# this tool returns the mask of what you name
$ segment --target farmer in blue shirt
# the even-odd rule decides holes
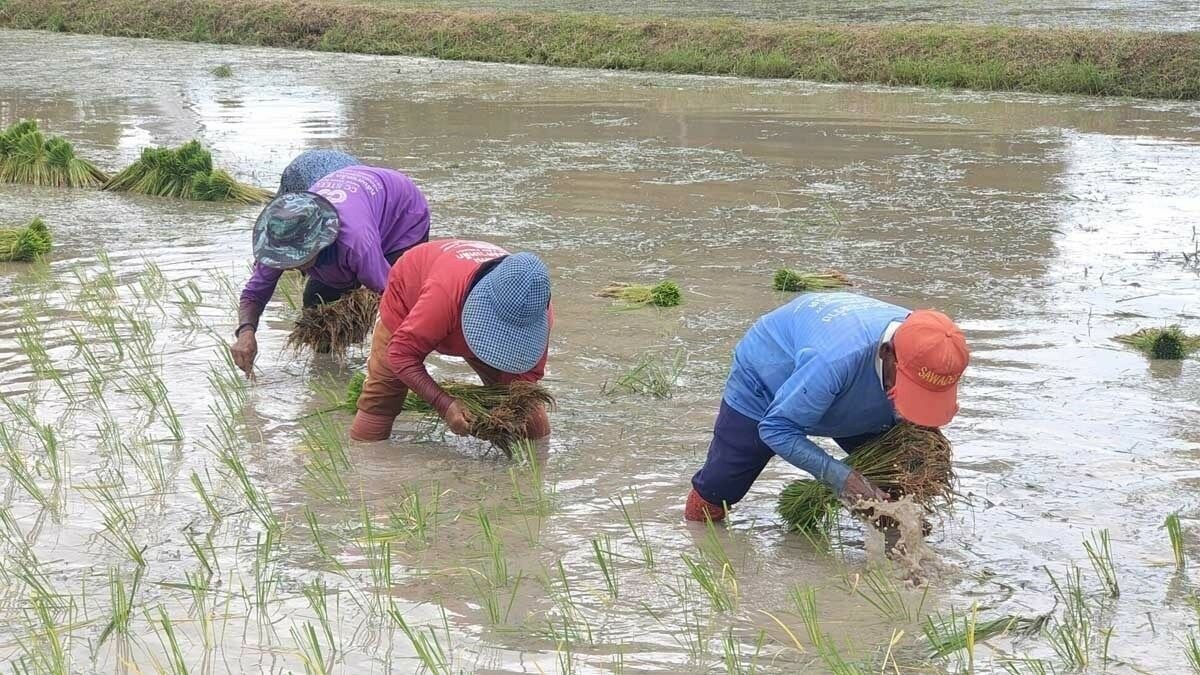
[[[957,413],[957,384],[969,360],[963,332],[945,315],[931,310],[912,311],[868,297],[847,293],[804,294],[761,318],[737,345],[706,462],[695,475],[684,513],[687,520],[724,519],[726,509],[742,499],[771,458],[777,455],[821,481],[847,502],[888,498],[861,475],[814,444],[810,436],[831,437],[848,453],[904,420],[926,427],[942,427]]]

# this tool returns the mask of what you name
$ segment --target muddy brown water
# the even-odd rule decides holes
[[[279,295],[265,317],[258,378],[246,394],[232,444],[282,524],[282,539],[262,565],[255,548],[263,529],[214,453],[211,433],[225,416],[210,378],[229,374],[219,353],[235,322],[233,303],[247,270],[253,207],[196,204],[94,192],[0,186],[0,222],[44,216],[57,240],[49,266],[0,266],[0,392],[54,428],[65,463],[61,490],[53,491],[42,448],[21,434],[3,470],[4,505],[20,533],[4,536],[0,656],[10,661],[52,645],[18,561],[32,551],[52,596],[53,633],[75,672],[171,669],[167,616],[191,672],[300,671],[307,623],[335,672],[415,672],[420,666],[412,642],[382,608],[392,607],[424,637],[430,625],[450,660],[444,672],[826,672],[788,595],[797,585],[815,587],[821,625],[847,659],[879,668],[954,669],[955,661],[926,663],[916,617],[921,591],[905,594],[912,618],[889,617],[843,587],[865,569],[861,530],[848,523],[832,556],[783,531],[774,512],[775,495],[798,472],[777,461],[716,533],[682,523],[683,497],[703,456],[733,343],[758,315],[788,300],[769,287],[776,266],[843,268],[866,294],[952,313],[968,333],[974,356],[951,437],[965,502],[937,524],[929,543],[943,562],[921,609],[1060,614],[1044,566],[1061,576],[1072,560],[1082,568],[1085,594],[1096,612],[1090,667],[1100,671],[1105,630],[1110,672],[1188,673],[1183,640],[1192,628],[1199,464],[1200,363],[1154,364],[1109,339],[1142,326],[1177,322],[1200,332],[1200,275],[1180,254],[1196,250],[1200,212],[1200,105],[584,72],[0,31],[0,124],[32,116],[110,170],[127,164],[144,145],[199,138],[240,178],[270,187],[289,158],[306,147],[337,146],[411,173],[431,199],[435,235],[481,238],[542,255],[552,267],[557,313],[548,381],[561,402],[552,439],[540,451],[545,493],[539,507],[530,473],[467,442],[430,440],[410,418],[387,444],[348,444],[347,499],[336,503],[307,476],[302,418],[327,404],[317,392],[325,381],[344,382],[363,354],[344,366],[281,351],[293,312]],[[129,513],[124,525],[146,560],[128,639],[99,640],[112,615],[109,574],[131,585],[137,568],[106,529],[97,488],[105,484]],[[372,581],[362,511],[381,529],[414,491],[427,500],[440,493],[438,528],[427,540],[391,531],[391,582]],[[678,279],[687,300],[678,310],[615,311],[592,293],[608,280]],[[608,391],[643,353],[685,360],[672,396],[664,401]],[[683,560],[712,560],[715,537],[732,563],[737,606],[718,612]],[[1110,530],[1122,595],[1105,603],[1081,542],[1102,527]],[[1024,655],[1060,663],[1044,639],[981,645],[975,669],[999,673],[1004,659]],[[181,422],[183,441],[169,443],[163,417],[131,390],[146,372],[160,376]],[[77,403],[36,372],[22,334],[40,339]],[[1182,516],[1192,567],[1177,573],[1162,521],[1172,511]],[[494,527],[508,574],[497,576],[479,520],[481,509]],[[319,578],[327,587],[328,635],[303,591]],[[649,567],[616,502],[631,505],[656,562]],[[618,591],[611,593],[591,542],[613,549]],[[14,478],[22,462],[50,498],[43,509]],[[134,318],[154,331],[142,358],[115,353],[135,342]],[[214,560],[200,602],[189,589],[203,568],[189,537]],[[195,471],[224,516],[215,523],[190,482]],[[161,486],[152,480],[129,456],[162,457]],[[312,541],[305,513],[320,524],[332,563]],[[103,327],[117,305],[131,309],[110,334]],[[461,365],[435,358],[437,373],[462,373]],[[216,80],[209,70],[229,63],[235,76]],[[120,302],[96,301],[110,287]]]
[[[831,0],[651,0],[634,4],[618,0],[527,0],[521,3],[510,0],[435,0],[432,4],[465,9],[489,8],[681,17],[734,17],[759,20],[779,20],[839,23],[897,23],[920,22],[992,24],[1005,26],[1098,28],[1138,30],[1185,31],[1200,28],[1200,14],[1191,0],[1101,0],[1047,3],[1036,0],[958,0],[951,2],[931,2],[912,0],[870,0],[851,2]],[[380,4],[429,6],[429,0],[372,0]]]

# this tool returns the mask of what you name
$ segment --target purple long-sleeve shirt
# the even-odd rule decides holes
[[[426,239],[429,231],[429,209],[425,197],[412,180],[399,171],[371,166],[354,166],[338,170],[316,181],[308,190],[325,196],[339,214],[340,225],[331,256],[324,253],[306,273],[314,279],[335,288],[349,288],[357,282],[381,294],[384,289],[390,268],[385,255],[408,248]],[[256,262],[240,298],[242,322],[256,324],[258,317],[273,294],[282,272]]]

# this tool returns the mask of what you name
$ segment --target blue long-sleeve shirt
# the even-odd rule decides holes
[[[759,422],[759,436],[777,455],[840,492],[851,469],[825,452],[808,438],[812,436],[839,438],[885,431],[895,423],[895,411],[882,385],[875,365],[881,339],[891,323],[905,320],[910,310],[867,297],[848,293],[807,293],[760,318],[735,348],[732,369],[723,395],[726,403],[740,413]]]

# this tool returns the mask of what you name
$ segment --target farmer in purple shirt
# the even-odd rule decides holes
[[[336,300],[350,290],[363,286],[382,293],[391,266],[406,250],[429,239],[429,210],[425,197],[409,177],[395,170],[366,166],[352,166],[334,172],[313,183],[308,191],[282,194],[266,206],[256,221],[253,232],[254,270],[240,297],[238,325],[231,350],[235,363],[250,376],[257,353],[256,331],[260,317],[285,269],[299,269],[307,278],[303,296],[304,308]]]

